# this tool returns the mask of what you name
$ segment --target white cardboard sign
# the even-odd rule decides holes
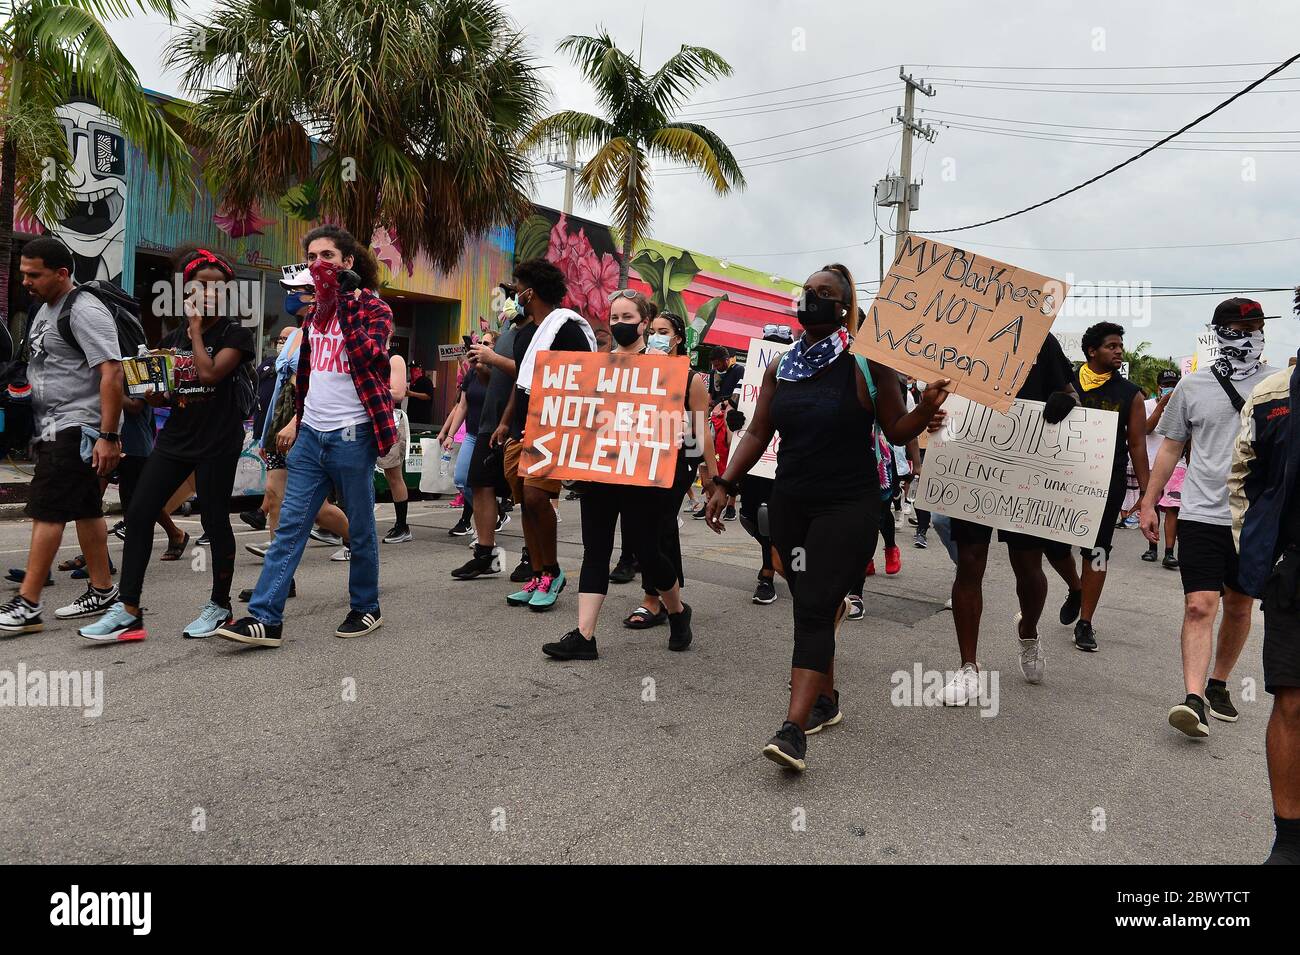
[[[1093,547],[1099,530],[1111,480],[1117,417],[1116,412],[1078,407],[1062,422],[1051,426],[1042,419],[1042,402],[1016,400],[1005,414],[957,395],[949,395],[944,407],[948,414],[943,430],[930,435],[916,506],[954,518],[1082,547]]]
[[[746,427],[735,432],[732,448],[736,447],[746,432],[755,412],[758,398],[761,393],[764,375],[771,364],[792,347],[791,344],[769,342],[756,338],[751,340],[740,387],[740,400],[737,408],[745,415]],[[768,447],[748,474],[769,479],[775,478],[777,452],[781,436],[775,432]]]

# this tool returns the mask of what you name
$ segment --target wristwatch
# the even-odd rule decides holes
[[[109,432],[99,432],[99,439],[109,441],[113,443],[120,443],[121,438],[119,433]]]
[[[729,495],[736,495],[740,493],[740,489],[737,483],[726,481],[723,477],[715,475],[711,481],[716,485],[723,488]]]

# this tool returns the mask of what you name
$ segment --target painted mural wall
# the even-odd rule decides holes
[[[683,316],[687,321],[690,348],[700,343],[744,350],[766,323],[787,324],[797,328],[792,301],[800,289],[799,284],[654,240],[644,240],[634,249],[629,272],[629,286],[648,295],[660,308]],[[608,225],[539,206],[518,228],[515,246],[516,262],[541,255],[557,265],[565,275],[569,290],[563,305],[581,313],[591,324],[603,346],[608,343],[609,296],[617,290],[620,256],[615,236]]]

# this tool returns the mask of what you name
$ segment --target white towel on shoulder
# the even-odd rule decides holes
[[[550,349],[559,330],[566,322],[573,321],[579,324],[587,339],[591,351],[597,351],[597,343],[594,333],[586,319],[575,311],[565,308],[556,308],[540,324],[517,371],[516,386],[527,393],[531,393],[531,385],[535,367],[537,354]]]

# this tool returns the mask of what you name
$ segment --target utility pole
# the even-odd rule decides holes
[[[914,133],[932,143],[937,135],[937,130],[930,126],[916,121],[914,114],[914,98],[917,91],[926,96],[935,96],[935,90],[923,80],[917,81],[900,66],[899,77],[906,85],[904,104],[892,121],[903,125],[900,176],[888,177],[876,185],[876,205],[898,206],[897,221],[896,256],[902,247],[903,237],[908,233],[910,226],[910,212],[919,208],[919,184],[911,183],[912,165],[912,138]]]
[[[548,143],[545,163],[553,168],[559,169],[565,172],[564,187],[563,212],[567,215],[572,214],[572,209],[575,181],[575,174],[581,172],[582,166],[577,162],[576,139],[569,137],[567,145],[567,151],[562,159],[560,153],[560,144],[557,137]]]

